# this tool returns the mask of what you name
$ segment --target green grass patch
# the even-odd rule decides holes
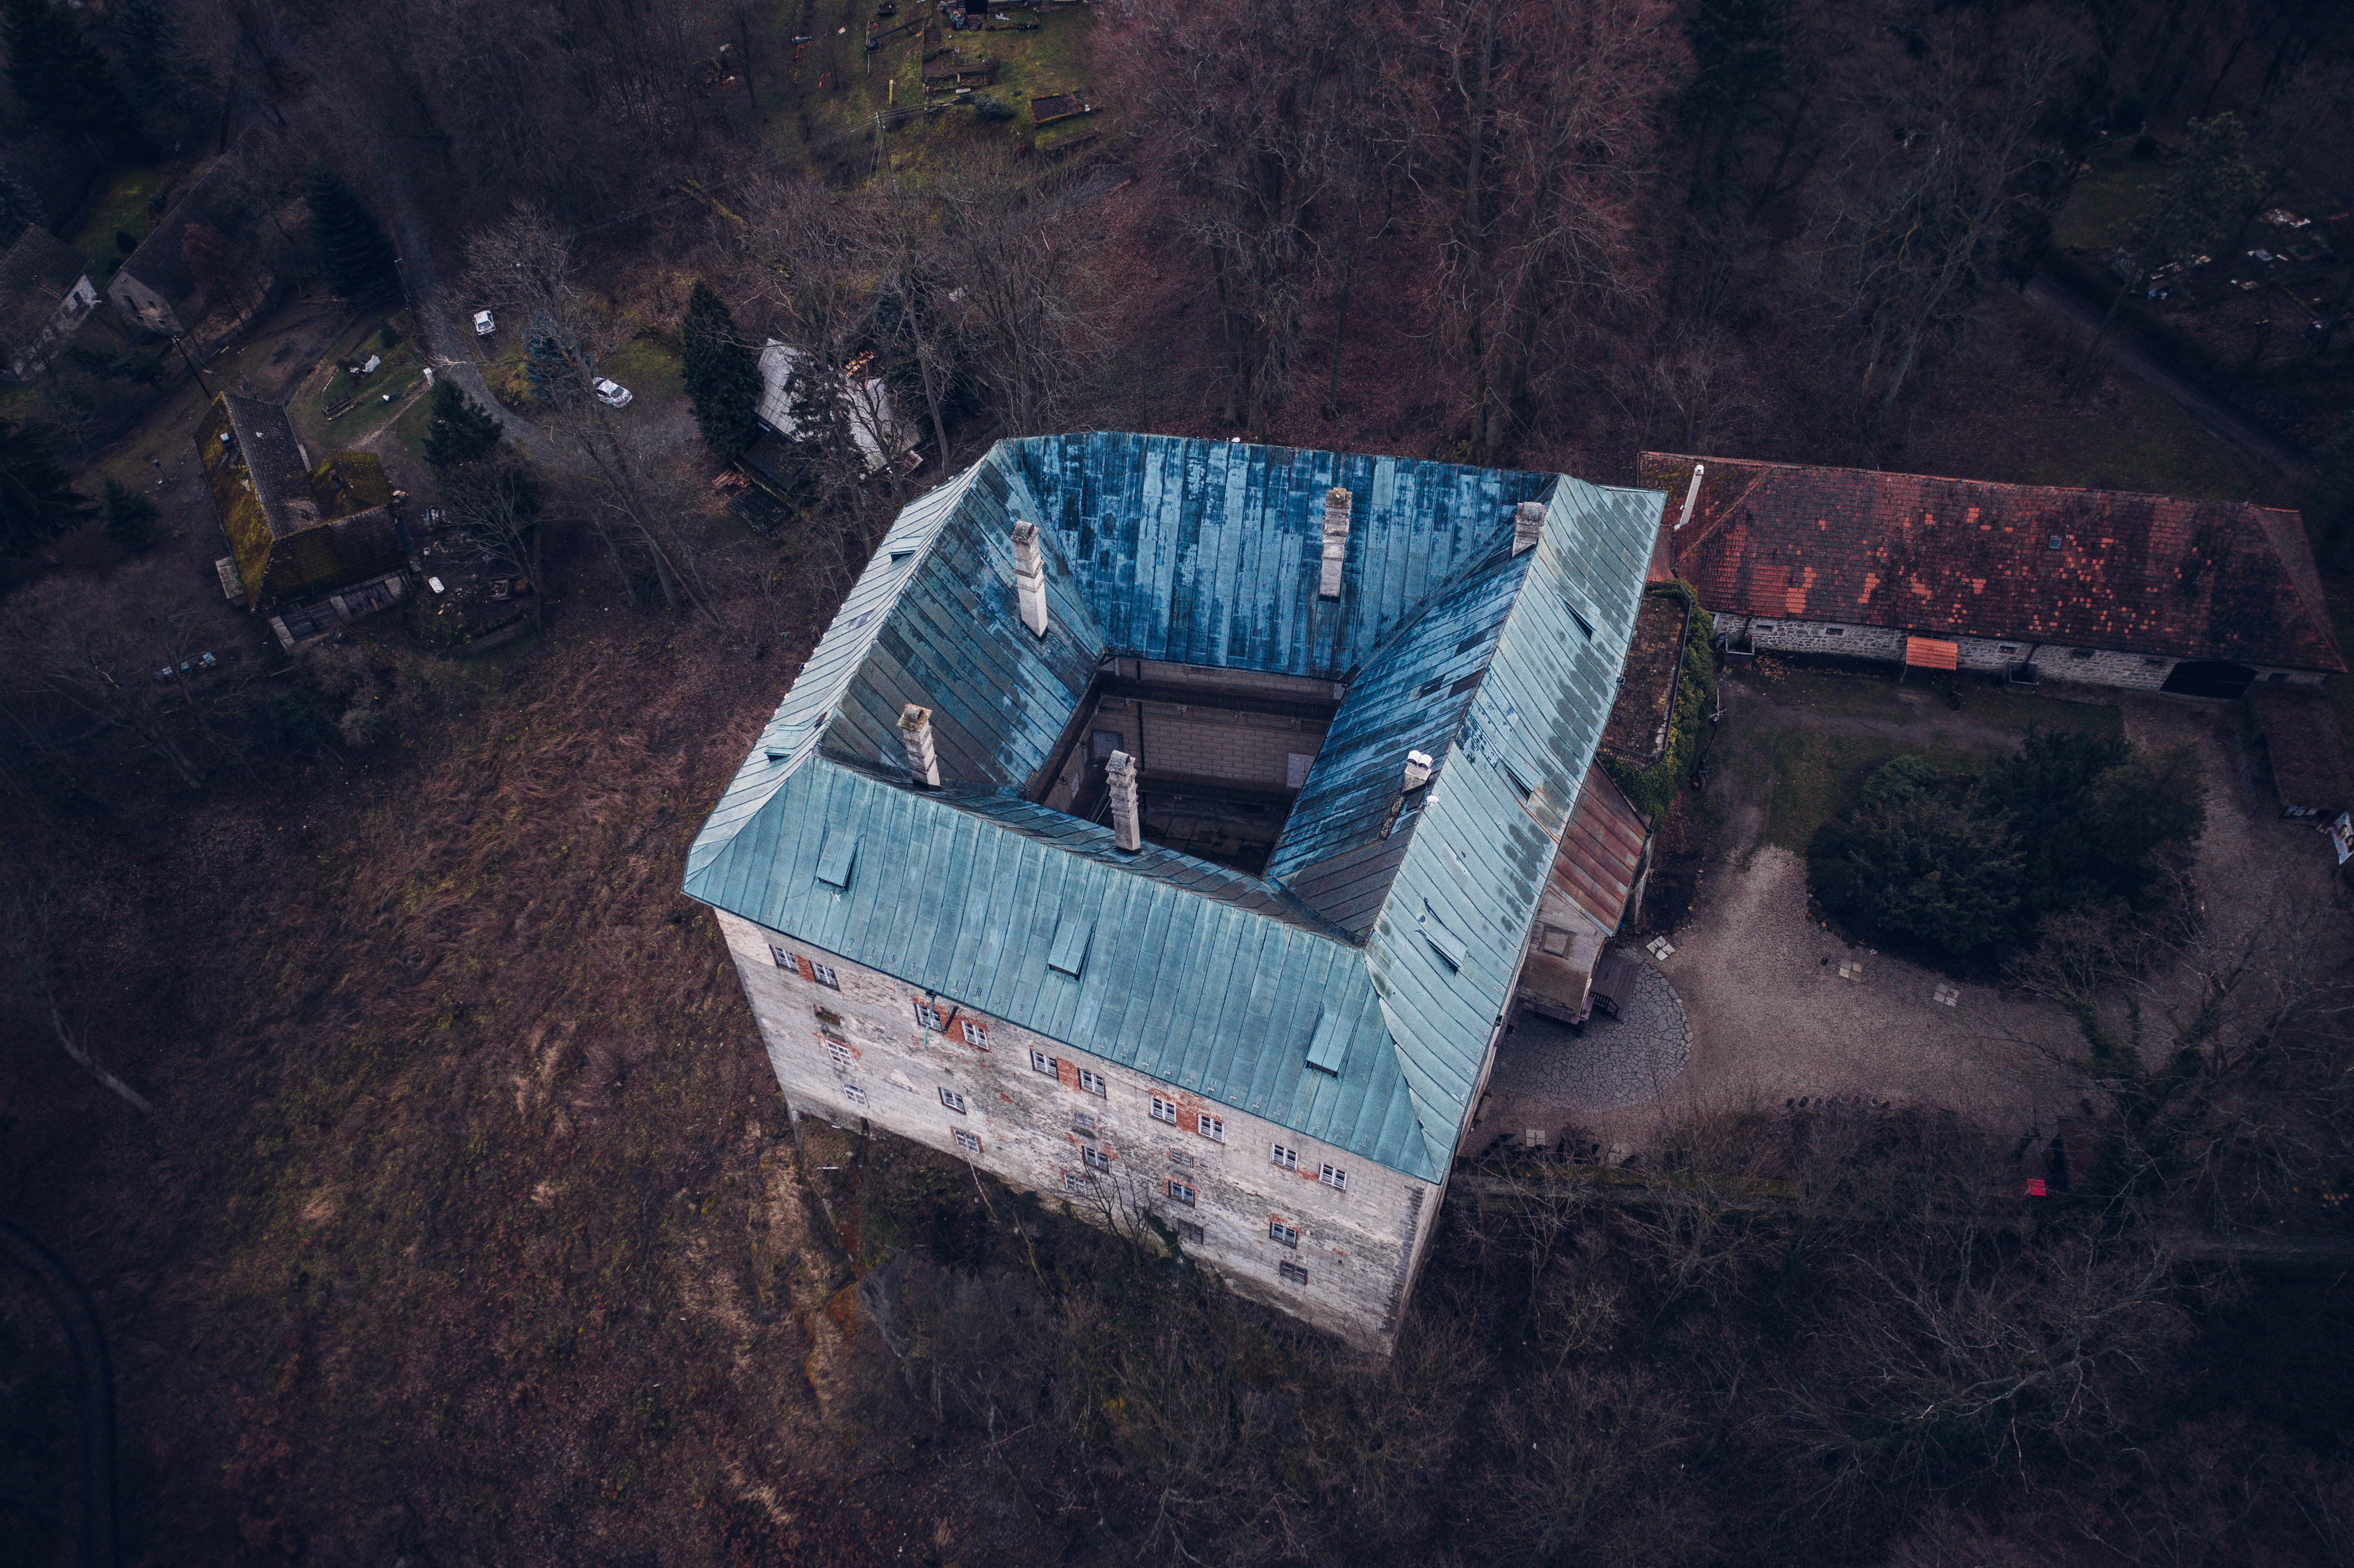
[[[102,283],[124,256],[114,239],[118,231],[126,231],[143,241],[154,228],[154,217],[150,211],[151,202],[183,173],[186,165],[168,162],[144,168],[116,171],[82,226],[68,240],[89,260],[94,283]]]
[[[394,418],[403,399],[422,390],[423,347],[406,310],[381,315],[370,313],[337,336],[292,401],[292,411],[304,434],[329,450],[342,450],[368,436]],[[363,362],[373,354],[383,361],[369,376],[355,376],[339,367],[344,361]],[[388,348],[381,344],[381,332],[388,323],[400,335],[400,341]],[[331,417],[329,410],[348,401],[349,406]],[[383,400],[386,393],[393,394],[392,404]]]
[[[2094,168],[2079,178],[2065,207],[2053,221],[2052,241],[2070,248],[2107,250],[2126,243],[2136,221],[2169,178],[2167,167],[2154,160],[2135,160],[2126,154],[2130,143],[2119,141],[2094,154]],[[2122,168],[2104,168],[2100,165],[2122,162]]]
[[[2073,702],[1999,688],[1988,689],[1969,688],[1967,692],[1964,717],[2023,735],[2031,725],[2047,729],[2073,728],[2111,736],[2124,734],[2124,715],[2120,706]]]
[[[1998,754],[1941,746],[1916,747],[1892,737],[1840,736],[1787,726],[1766,733],[1757,743],[1773,773],[1765,838],[1804,857],[1821,826],[1858,802],[1864,781],[1878,767],[1898,755],[1919,755],[1944,768],[1966,771],[1983,769]]]
[[[620,384],[641,398],[650,393],[662,393],[673,397],[684,397],[683,364],[677,354],[650,336],[642,334],[608,354],[598,366],[598,373]]]

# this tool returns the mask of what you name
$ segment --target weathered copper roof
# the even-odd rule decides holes
[[[1672,538],[1675,564],[1712,611],[1880,627],[1935,637],[1974,636],[2309,670],[2345,671],[2298,514],[2244,503],[1652,453],[1640,457],[1642,482],[1669,490],[1671,528],[1695,462],[1706,465],[1692,518]]]
[[[1632,625],[1660,498],[1559,476],[1231,443],[1098,432],[1005,442],[903,510],[694,844],[684,885],[689,895],[957,1001],[1426,1180],[1446,1171],[1609,705]],[[1114,656],[1281,673],[1348,686],[1263,878],[1163,849],[1118,853],[1108,831],[1023,799],[1096,673]],[[1051,630],[1034,636],[1018,615],[1011,532],[1016,518],[1037,523]],[[909,702],[930,709],[941,786],[911,789],[896,720]],[[1322,509],[1336,485],[1352,497],[1341,592],[1320,594]],[[1069,916],[1091,921],[1092,943],[1076,971],[1054,959]],[[1437,770],[1413,802],[1399,797],[1406,751],[1427,751]],[[1513,553],[1514,511],[1524,501],[1545,509],[1536,546]]]

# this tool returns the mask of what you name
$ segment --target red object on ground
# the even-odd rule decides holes
[[[2031,1179],[2023,1182],[2019,1195],[2022,1198],[2042,1198],[2047,1196],[2046,1181],[2042,1179]]]

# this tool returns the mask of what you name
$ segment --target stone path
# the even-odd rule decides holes
[[[1644,962],[1634,994],[1619,1019],[1598,1012],[1579,1032],[1534,1015],[1526,1015],[1500,1045],[1490,1085],[1490,1094],[1531,1098],[1578,1111],[1605,1111],[1638,1105],[1657,1097],[1682,1073],[1691,1054],[1691,1030],[1681,1000],[1663,973]]]

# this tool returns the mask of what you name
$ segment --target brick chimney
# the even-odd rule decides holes
[[[1532,501],[1519,503],[1515,510],[1512,554],[1516,556],[1533,547],[1539,543],[1545,510],[1542,503]]]
[[[906,749],[908,769],[915,781],[927,787],[937,787],[940,782],[929,709],[910,704],[904,706],[899,721],[902,740]]]
[[[1319,594],[1321,599],[1336,599],[1340,597],[1350,524],[1351,491],[1336,487],[1328,490],[1321,524],[1322,548]]]
[[[1141,848],[1140,818],[1137,782],[1139,770],[1134,759],[1126,752],[1114,750],[1108,763],[1108,795],[1118,848],[1133,853]]]
[[[1035,636],[1044,637],[1049,627],[1042,556],[1036,524],[1028,521],[1017,521],[1013,531],[1017,593],[1021,620]]]

